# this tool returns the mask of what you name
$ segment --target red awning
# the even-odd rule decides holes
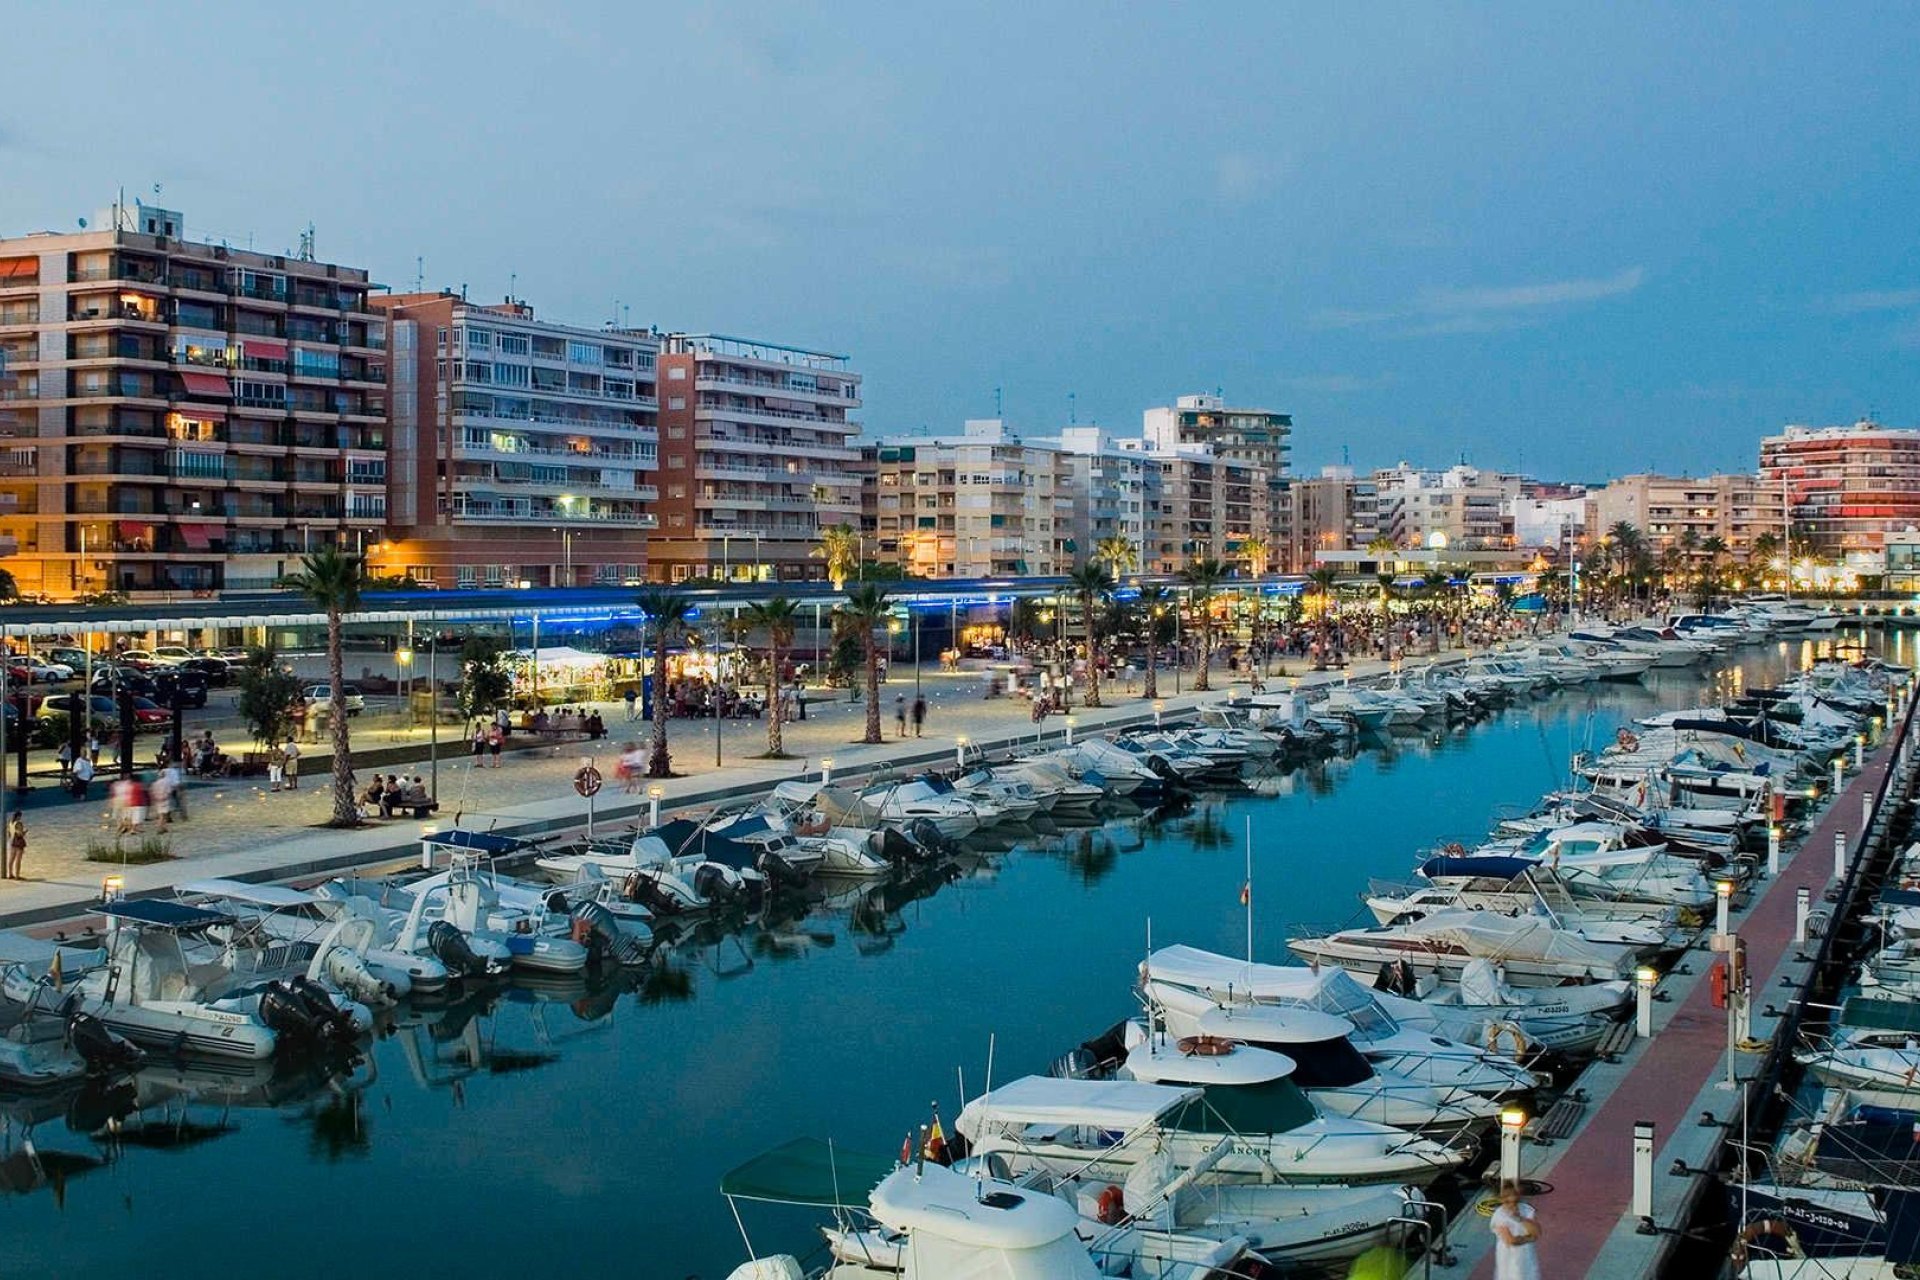
[[[252,358],[285,361],[290,358],[288,345],[278,341],[255,338],[246,338],[243,343],[245,354]]]
[[[200,526],[204,535],[212,542],[224,542],[227,532],[224,524],[214,523]]]
[[[204,526],[195,524],[184,524],[179,526],[181,537],[189,549],[203,551],[209,549],[209,540]]]
[[[39,261],[37,257],[27,257],[0,261],[0,280],[29,280],[38,278],[39,270]]]
[[[230,398],[232,394],[230,381],[224,375],[191,371],[182,371],[178,375],[185,389],[189,394]]]
[[[117,524],[119,536],[123,539],[130,540],[145,537],[148,526],[138,521],[119,521]]]

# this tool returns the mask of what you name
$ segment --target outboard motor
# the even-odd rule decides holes
[[[612,912],[598,902],[582,902],[575,905],[570,914],[574,939],[585,945],[594,959],[629,967],[644,964],[647,951],[639,939],[623,931]]]
[[[1099,1072],[1110,1073],[1126,1061],[1128,1053],[1127,1034],[1127,1023],[1121,1022],[1115,1024],[1100,1035],[1082,1043],[1076,1052],[1087,1056]]]
[[[354,952],[335,947],[327,954],[324,964],[325,975],[342,990],[357,999],[367,1004],[392,1005],[404,994],[393,982],[382,979],[374,974],[361,956]]]
[[[84,1062],[90,1074],[99,1075],[138,1070],[145,1062],[145,1054],[136,1046],[114,1032],[95,1016],[77,1010],[67,1018],[66,1035],[69,1044]]]
[[[703,898],[717,906],[731,904],[744,896],[744,884],[730,873],[726,867],[708,861],[699,865],[692,875],[692,886]]]
[[[330,992],[315,981],[302,975],[289,980],[288,986],[314,1019],[317,1027],[322,1033],[341,1040],[350,1041],[358,1037],[352,1013],[338,1004]]]
[[[1051,1077],[1065,1079],[1090,1079],[1094,1077],[1097,1065],[1090,1054],[1083,1048],[1077,1048],[1056,1059],[1049,1065],[1047,1074]]]
[[[267,985],[259,994],[259,1015],[262,1022],[282,1038],[311,1043],[319,1038],[320,1028],[300,997],[282,983],[275,981]]]
[[[429,951],[454,975],[479,977],[492,975],[494,969],[473,950],[463,932],[449,921],[441,920],[432,923],[428,929],[427,940]]]
[[[755,862],[755,866],[765,878],[769,886],[775,888],[797,888],[806,884],[809,877],[805,872],[795,867],[777,852],[770,850],[761,853]]]
[[[913,840],[931,857],[950,855],[958,849],[956,843],[939,830],[938,826],[929,818],[916,818],[908,825],[908,832]]]
[[[1169,789],[1183,791],[1187,788],[1180,775],[1163,756],[1156,753],[1147,757],[1146,763],[1150,771],[1160,780],[1163,791]]]

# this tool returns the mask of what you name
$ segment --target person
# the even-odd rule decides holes
[[[188,815],[185,803],[185,790],[184,773],[177,760],[170,759],[162,769],[161,776],[167,780],[173,813],[181,821],[187,820]]]
[[[267,754],[267,760],[270,789],[275,792],[281,791],[284,785],[285,765],[285,756],[281,746],[270,743]]]
[[[6,878],[24,879],[23,864],[27,846],[27,830],[23,814],[16,810],[9,821],[7,832],[7,847]]]
[[[908,716],[906,703],[903,694],[897,694],[895,701],[895,715],[898,737],[904,739],[907,733]]]
[[[607,735],[606,725],[599,711],[595,709],[588,716],[585,722],[585,732],[590,741],[598,741]]]
[[[430,799],[427,788],[422,778],[416,774],[411,777],[406,790],[405,802],[410,805],[423,805],[429,803]]]
[[[1505,1181],[1500,1186],[1499,1203],[1490,1220],[1490,1228],[1496,1239],[1495,1280],[1541,1280],[1536,1246],[1542,1234],[1535,1209],[1524,1201],[1519,1185],[1512,1181]]]
[[[401,802],[404,793],[398,782],[397,775],[387,775],[381,798],[381,812],[383,817],[392,818],[395,805]]]
[[[146,820],[148,799],[147,787],[135,775],[127,774],[113,783],[114,807],[119,817],[118,833],[123,835],[132,833],[140,829]]]
[[[285,785],[288,790],[298,790],[300,748],[291,734],[283,747]]]
[[[101,745],[97,733],[90,731],[87,736],[85,752],[87,758],[96,771],[101,751]]]
[[[505,739],[505,730],[497,721],[488,731],[487,744],[491,760],[492,767],[496,769],[500,767],[501,759],[501,753]]]
[[[471,742],[471,754],[477,768],[486,753],[488,737],[488,730],[484,725],[476,721],[473,730]]]
[[[72,763],[72,793],[77,800],[85,801],[88,795],[89,785],[95,774],[95,767],[93,762],[87,755],[83,754]]]
[[[927,704],[924,696],[916,695],[911,710],[911,715],[915,738],[921,737],[927,713]]]
[[[167,769],[163,767],[157,772],[149,790],[151,809],[159,824],[163,829],[170,826],[173,807],[173,790]]]
[[[382,811],[383,781],[377,773],[360,799],[367,816],[388,816]]]
[[[639,711],[637,690],[629,686],[623,696],[625,706],[627,722],[631,723],[637,720]]]
[[[74,756],[73,747],[69,741],[63,741],[56,754],[59,776],[63,784],[69,780]]]

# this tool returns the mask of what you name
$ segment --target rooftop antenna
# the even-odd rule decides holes
[[[1002,415],[1002,389],[997,385],[994,390],[995,402],[995,417],[999,419]]]
[[[1069,392],[1068,395],[1070,414],[1070,425],[1077,424],[1077,398],[1075,392]]]
[[[517,288],[517,272],[510,272],[508,296],[509,301],[514,301]]]
[[[1350,447],[1343,443],[1342,448],[1342,465],[1351,466],[1350,453]]]
[[[315,260],[315,227],[311,220],[299,236],[299,248],[297,256],[300,261],[310,262]]]
[[[424,255],[416,255],[416,272],[414,292],[424,292]]]

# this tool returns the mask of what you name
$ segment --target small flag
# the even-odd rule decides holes
[[[62,960],[60,954],[57,950],[48,973],[49,980],[56,990],[61,989],[63,982]]]
[[[926,1140],[923,1152],[925,1159],[944,1166],[950,1166],[951,1160],[941,1122],[936,1114]]]
[[[1251,891],[1251,881],[1244,881],[1239,894],[1239,902],[1243,907],[1250,905]]]
[[[913,1135],[911,1131],[904,1137],[899,1157],[899,1163],[903,1166],[913,1164]]]

